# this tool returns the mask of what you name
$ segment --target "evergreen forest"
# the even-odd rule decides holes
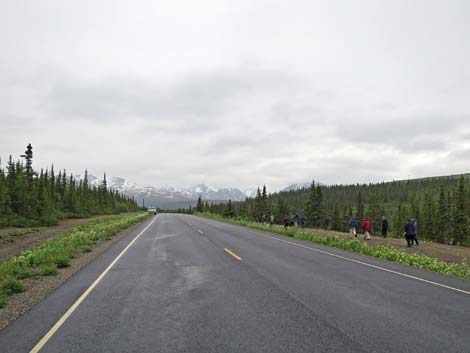
[[[49,169],[37,171],[33,169],[33,147],[29,144],[21,159],[14,161],[11,156],[4,167],[0,162],[0,226],[30,226],[55,224],[58,220],[66,218],[78,218],[101,214],[109,214],[125,212],[131,212],[140,210],[133,199],[120,194],[116,191],[107,187],[106,174],[100,186],[90,186],[86,170],[83,179],[77,180],[72,174],[68,174],[63,169],[56,174],[53,165]]]
[[[354,216],[360,225],[365,216],[371,220],[374,234],[381,234],[381,216],[387,217],[389,225],[389,234],[399,237],[403,235],[405,222],[412,218],[418,221],[419,237],[441,243],[470,246],[470,174],[366,184],[340,185],[324,185],[312,182],[309,188],[298,190],[268,194],[265,186],[257,191],[256,197],[240,202],[208,205],[199,201],[196,211],[212,212],[228,217],[236,217],[260,221],[264,218],[267,222],[272,213],[275,218],[275,223],[281,224],[287,215],[291,220],[294,214],[304,214],[306,218],[306,225],[310,227],[324,227],[326,218],[330,219],[329,229],[343,232],[349,231],[349,220]]]

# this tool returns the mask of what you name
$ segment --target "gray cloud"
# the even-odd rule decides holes
[[[47,166],[52,163],[80,174],[86,167],[97,175],[105,171],[146,185],[207,183],[216,186],[252,187],[265,182],[272,191],[294,182],[316,179],[325,183],[378,181],[468,171],[470,142],[468,97],[470,93],[470,45],[468,39],[470,8],[468,1],[458,0],[444,4],[439,1],[418,1],[411,6],[407,0],[389,1],[363,0],[359,8],[354,2],[332,1],[297,1],[294,7],[285,3],[242,0],[236,3],[205,1],[185,4],[183,12],[179,2],[142,1],[140,6],[132,7],[122,0],[85,1],[72,5],[56,0],[45,0],[46,4],[32,1],[21,5],[14,1],[4,1],[0,6],[0,154],[4,160],[8,154],[19,155],[30,141],[35,148],[35,166]]]

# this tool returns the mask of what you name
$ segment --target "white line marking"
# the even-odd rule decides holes
[[[198,232],[201,234],[203,234],[203,231],[199,229],[198,228]]]
[[[426,283],[430,284],[465,294],[470,295],[470,291],[466,291],[461,289],[449,286],[439,283],[428,280],[403,273],[378,266],[357,260],[325,251],[300,244],[286,240],[280,239],[274,236],[268,234],[264,234],[253,231],[245,227],[243,228],[252,233],[257,235],[271,238],[276,240],[282,242],[299,247],[311,250],[320,253],[331,256],[362,265],[394,274]]]
[[[136,240],[152,225],[159,216],[158,215],[129,243],[122,251],[113,261],[101,274],[81,296],[77,300],[57,322],[44,336],[36,345],[29,353],[36,353],[40,351],[49,340],[58,330],[70,316],[99,283],[127,250],[131,247]]]

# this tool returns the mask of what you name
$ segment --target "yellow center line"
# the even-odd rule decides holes
[[[240,261],[243,260],[240,257],[230,250],[226,248],[223,249],[229,254],[236,259]]]

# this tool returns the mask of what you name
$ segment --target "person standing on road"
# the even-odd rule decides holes
[[[274,223],[274,216],[272,213],[270,216],[270,227],[271,229]]]
[[[300,219],[300,221],[302,229],[306,228],[305,227],[305,218],[304,214],[301,214]]]
[[[370,234],[371,228],[372,230],[372,225],[369,219],[366,217],[363,222],[362,224],[362,228],[364,232],[364,238],[365,240],[369,240],[371,239]]]
[[[289,225],[289,218],[288,214],[285,214],[284,219],[284,225],[286,231],[287,229],[287,228]]]
[[[413,245],[414,231],[415,233],[414,221],[413,219],[409,219],[405,226],[404,231],[405,229],[405,235],[407,243],[407,247],[411,247]]]
[[[358,227],[357,220],[353,217],[352,217],[349,222],[349,226],[350,234],[351,238],[353,236],[357,238],[357,225]]]
[[[388,221],[385,216],[382,216],[382,237],[385,238],[387,237],[388,223]]]
[[[325,219],[325,231],[328,230],[330,223],[330,217],[328,214],[327,217]]]

